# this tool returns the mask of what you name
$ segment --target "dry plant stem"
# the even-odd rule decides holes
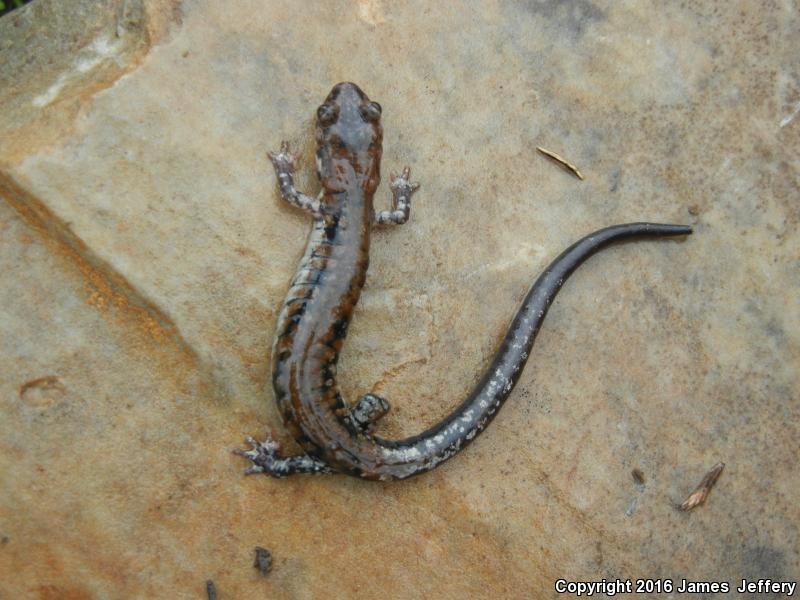
[[[703,478],[700,483],[695,489],[680,506],[680,510],[688,511],[701,504],[705,501],[724,468],[725,464],[721,462],[715,465]]]
[[[548,150],[541,147],[536,147],[539,152],[555,161],[579,178],[581,180],[585,179],[576,166],[568,161],[564,158],[558,154]]]

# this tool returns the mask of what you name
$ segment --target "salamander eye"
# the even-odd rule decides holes
[[[338,116],[339,110],[339,106],[326,103],[321,105],[317,110],[317,117],[320,125],[327,126],[333,123]]]
[[[363,107],[362,107],[360,111],[363,118],[367,121],[371,122],[375,122],[379,120],[381,115],[382,109],[380,104],[376,102],[371,102]]]

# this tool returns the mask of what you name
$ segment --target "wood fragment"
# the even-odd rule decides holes
[[[703,503],[706,499],[711,489],[716,482],[725,466],[725,464],[721,462],[713,466],[711,470],[704,476],[700,483],[695,489],[680,506],[680,510],[688,511]]]
[[[558,154],[541,147],[537,147],[538,151],[556,162],[579,178],[580,180],[584,180],[583,176],[576,166]]]

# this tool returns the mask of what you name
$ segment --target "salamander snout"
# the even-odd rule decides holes
[[[351,121],[356,120],[369,123],[378,123],[383,109],[380,104],[370,100],[366,94],[354,83],[344,82],[334,86],[323,104],[318,108],[317,115],[319,124],[324,127],[331,125],[341,118]]]

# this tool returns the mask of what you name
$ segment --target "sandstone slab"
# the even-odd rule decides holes
[[[0,141],[0,374],[0,598],[202,598],[206,579],[214,579],[221,598],[549,597],[556,579],[661,577],[719,580],[800,578],[799,438],[800,290],[800,17],[789,3],[512,2],[409,4],[367,0],[329,3],[165,1],[76,2],[72,13],[53,0],[38,0],[0,20]],[[280,201],[265,153],[287,138],[303,153],[299,186],[313,194],[313,113],[332,84],[353,80],[384,106],[384,172],[410,164],[421,185],[409,225],[375,234],[368,282],[347,342],[341,373],[347,397],[376,390],[393,402],[380,432],[390,437],[416,433],[444,415],[475,383],[533,277],[571,241],[604,224],[640,220],[692,223],[696,234],[683,241],[628,243],[605,250],[574,275],[553,306],[518,388],[490,429],[469,449],[437,470],[404,483],[374,484],[341,477],[274,479],[241,477],[243,463],[228,450],[268,429],[289,446],[270,394],[267,369],[272,329],[310,223]],[[718,460],[728,465],[706,504],[688,514],[674,508]],[[577,164],[587,179],[581,183],[536,153],[537,145],[555,150]],[[269,547],[275,561],[267,578],[252,567],[255,546]]]

